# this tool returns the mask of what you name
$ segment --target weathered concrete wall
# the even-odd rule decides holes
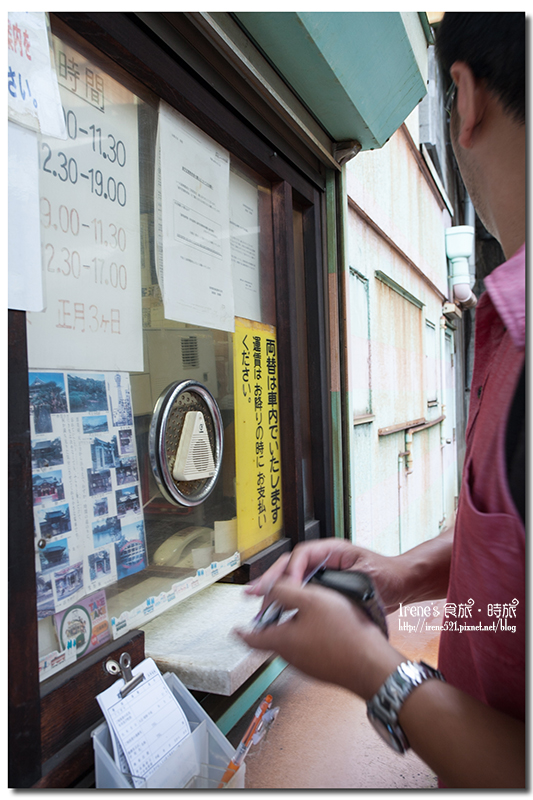
[[[414,433],[409,444],[405,430],[389,433],[385,429],[414,421],[438,419],[444,411],[453,381],[453,332],[446,331],[452,348],[445,346],[442,306],[448,292],[444,229],[451,222],[447,209],[439,202],[416,154],[417,143],[402,129],[379,151],[361,153],[346,166],[346,182],[348,198],[346,295],[348,312],[348,367],[349,403],[353,423],[350,445],[351,485],[351,533],[354,542],[392,556],[438,534],[442,527],[452,522],[456,490],[453,408],[446,421]],[[417,122],[414,114],[407,123],[416,138]]]

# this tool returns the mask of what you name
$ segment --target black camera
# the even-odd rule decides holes
[[[388,631],[386,619],[379,596],[369,575],[360,571],[345,570],[341,571],[323,567],[312,577],[311,582],[337,591],[343,594],[360,607],[388,638]]]

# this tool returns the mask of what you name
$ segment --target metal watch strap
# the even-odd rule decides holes
[[[392,733],[399,737],[403,746],[400,753],[409,748],[409,744],[398,722],[398,716],[405,700],[415,688],[428,679],[436,679],[444,681],[442,673],[423,662],[416,662],[406,661],[399,665],[395,671],[388,677],[375,695],[367,703],[367,710],[368,716],[378,720]]]

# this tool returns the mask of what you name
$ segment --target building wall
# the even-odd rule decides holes
[[[447,156],[449,137],[447,133],[447,114],[444,101],[446,90],[445,81],[442,71],[439,67],[434,45],[427,48],[428,68],[428,92],[421,102],[418,107],[420,141],[426,145],[433,160],[436,168],[449,196],[453,196],[454,188],[453,174],[454,170],[450,160]]]
[[[392,556],[434,536],[453,519],[456,490],[456,456],[454,438],[454,404],[446,411],[454,392],[453,335],[442,315],[442,304],[448,292],[444,229],[451,222],[448,210],[437,199],[414,151],[418,146],[418,119],[416,111],[381,150],[361,153],[346,165],[347,215],[346,244],[348,269],[346,273],[348,412],[350,419],[350,529],[353,542]],[[405,430],[392,430],[413,422],[429,422],[437,419],[446,412],[446,420],[413,434],[409,443]]]

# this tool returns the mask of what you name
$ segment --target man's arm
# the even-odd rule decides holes
[[[298,613],[286,622],[268,627],[257,633],[238,633],[249,646],[275,652],[298,669],[315,678],[342,686],[368,701],[376,693],[386,679],[405,658],[391,646],[378,627],[371,622],[365,614],[340,593],[322,587],[309,585],[303,588],[282,576],[265,599],[267,603],[278,601],[288,610],[298,608]],[[500,788],[523,787],[525,783],[525,729],[523,724],[490,708],[451,686],[436,680],[429,680],[413,690],[400,711],[399,720],[412,748],[439,776],[451,788]]]
[[[434,771],[448,788],[525,788],[525,724],[485,705],[450,685],[434,680],[429,680],[417,687],[406,700],[399,716],[399,721],[413,749]]]
[[[454,529],[450,527],[434,538],[422,543],[394,559],[402,578],[402,599],[398,601],[403,604],[447,597],[453,540]]]

